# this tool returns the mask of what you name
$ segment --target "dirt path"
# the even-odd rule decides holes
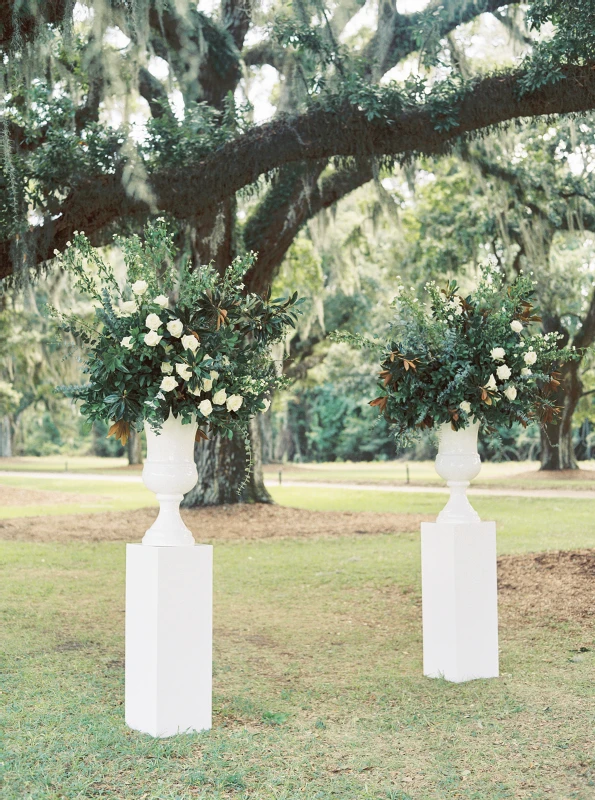
[[[291,487],[337,489],[352,491],[382,491],[409,494],[413,493],[448,494],[449,490],[446,486],[426,485],[400,485],[364,483],[299,481],[284,480],[281,487]],[[558,489],[526,489],[471,487],[468,491],[469,495],[476,496],[580,499],[595,499],[595,489],[574,490]],[[3,476],[42,479],[60,480],[66,483],[70,481],[80,481],[130,483],[142,483],[141,475],[111,475],[87,473],[49,472],[0,471],[0,483]],[[279,486],[278,480],[265,480],[265,485],[272,488]],[[594,480],[588,479],[594,484]]]
[[[247,540],[296,537],[301,538],[343,535],[416,532],[421,523],[435,518],[418,514],[378,513],[374,512],[319,512],[279,506],[257,504],[209,507],[182,511],[182,517],[198,541],[211,542],[242,539]],[[157,516],[157,509],[153,507],[129,511],[42,517],[30,517],[0,520],[0,540],[45,542],[50,541],[66,542],[77,541],[97,542],[101,541],[124,542],[139,540]]]

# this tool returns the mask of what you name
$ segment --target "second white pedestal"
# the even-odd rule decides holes
[[[421,523],[422,569],[423,661],[424,676],[443,677],[449,681],[460,682],[481,678],[490,678],[499,676],[497,594],[496,529],[494,521],[461,524],[441,523]]]
[[[138,544],[127,544],[126,565],[125,719],[130,728],[158,737],[166,737],[179,733],[207,730],[212,726],[212,545],[176,546],[150,546]]]

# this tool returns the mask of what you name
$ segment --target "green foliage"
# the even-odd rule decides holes
[[[382,359],[381,395],[372,402],[395,427],[397,440],[404,445],[417,436],[421,430],[448,423],[456,430],[475,419],[486,425],[539,422],[543,424],[552,421],[557,412],[552,396],[559,384],[556,368],[559,363],[577,357],[573,351],[558,349],[556,332],[544,335],[529,332],[530,322],[539,321],[532,308],[533,284],[529,277],[521,276],[506,290],[500,272],[491,264],[484,268],[477,290],[466,297],[460,296],[455,280],[440,292],[433,281],[426,286],[430,302],[429,312],[416,297],[401,286],[394,302],[395,316]]]
[[[60,315],[61,327],[88,346],[86,369],[90,382],[82,386],[62,387],[68,395],[82,402],[81,411],[89,420],[116,420],[111,431],[125,442],[131,424],[139,431],[147,420],[156,431],[171,413],[187,422],[198,417],[199,425],[231,437],[235,428],[244,431],[250,418],[267,407],[269,394],[283,384],[269,353],[270,345],[281,340],[287,327],[295,325],[299,302],[296,294],[289,298],[265,299],[253,294],[243,295],[241,279],[253,263],[252,255],[236,259],[221,277],[211,266],[183,270],[175,288],[171,265],[175,254],[172,238],[162,221],[147,225],[144,242],[137,236],[119,240],[127,268],[127,284],[120,289],[112,268],[89,243],[84,234],[77,234],[63,259],[64,267],[74,274],[78,289],[95,302],[96,331],[74,315]],[[178,296],[174,301],[171,294],[176,288]]]

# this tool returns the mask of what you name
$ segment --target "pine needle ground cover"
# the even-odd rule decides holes
[[[8,800],[82,798],[169,800],[233,798],[267,800],[358,798],[385,800],[536,798],[588,800],[595,795],[594,727],[593,550],[566,556],[530,553],[500,557],[502,678],[457,685],[421,678],[421,621],[418,534],[403,533],[220,542],[215,549],[215,593],[214,729],[209,733],[158,740],[127,730],[123,716],[124,546],[120,543],[1,543],[3,631],[4,798]],[[535,537],[515,550],[540,550]],[[570,513],[574,501],[557,501]]]

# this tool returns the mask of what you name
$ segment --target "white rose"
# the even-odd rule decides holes
[[[205,392],[211,391],[212,387],[213,381],[209,379],[205,379],[202,383],[202,390]]]
[[[239,395],[232,395],[227,398],[226,404],[228,412],[237,412],[243,403],[243,397]]]
[[[146,317],[145,324],[147,328],[154,331],[158,329],[161,325],[162,321],[158,315],[153,312]]]
[[[517,390],[515,386],[511,385],[504,390],[504,394],[507,398],[510,401],[514,401],[516,399],[517,395]]]
[[[163,295],[159,295],[153,299],[153,303],[161,307],[161,308],[165,308],[168,306],[168,302],[169,302],[167,297]]]
[[[130,350],[133,346],[132,342],[132,338],[131,336],[127,336],[122,339],[120,343],[121,345],[122,346]]]
[[[126,301],[122,303],[120,307],[120,311],[122,315],[127,316],[133,314],[137,309],[137,305],[135,301],[131,300],[132,301]]]
[[[188,365],[184,364],[176,364],[175,370],[181,378],[187,381],[192,377],[192,373]]]
[[[532,375],[532,371],[530,368],[526,367],[521,370],[521,376],[528,376]]]
[[[170,375],[173,373],[173,366],[171,363],[167,362],[163,362],[161,365],[161,371],[163,374]]]
[[[203,362],[208,360],[212,360],[212,358],[209,354],[205,354],[202,360]]]
[[[208,417],[212,413],[213,409],[211,402],[207,398],[199,404],[198,409],[203,416]]]
[[[181,339],[182,346],[186,349],[191,351],[195,353],[199,346],[199,342],[194,335],[184,335]]]
[[[135,295],[140,296],[144,295],[148,289],[148,285],[146,281],[142,280],[137,280],[132,286],[132,291]]]
[[[493,391],[497,389],[496,381],[494,376],[495,375],[491,374],[489,379],[484,388]]]
[[[160,389],[167,392],[171,391],[177,387],[178,383],[175,377],[171,376],[167,376],[163,378],[163,379],[160,385]]]
[[[261,401],[264,403],[265,407],[262,413],[263,413],[267,412],[270,407],[271,403],[271,402],[269,399],[265,398]]]
[[[218,372],[213,370],[214,371],[210,371],[210,377],[212,381],[216,380],[219,378],[219,374]]]
[[[227,397],[226,390],[221,388],[213,397],[213,404],[219,405],[223,405],[226,401]]]
[[[524,356],[524,360],[527,365],[531,365],[535,364],[537,359],[537,355],[534,351],[530,350]]]
[[[149,333],[144,336],[144,342],[149,346],[153,347],[159,344],[163,336],[157,334],[157,332],[152,329]]]
[[[176,338],[180,338],[183,331],[183,323],[178,319],[174,319],[169,322],[166,327],[168,331],[172,336]]]
[[[494,361],[503,361],[505,356],[505,349],[501,347],[497,347],[492,349],[490,353],[491,357]]]
[[[521,322],[517,320],[513,320],[510,324],[510,327],[514,332],[519,333],[523,330],[523,326]]]
[[[471,407],[469,402],[467,401],[462,401],[460,404],[460,409],[466,413],[468,415],[471,411]]]
[[[188,389],[189,393],[195,396],[199,396],[201,393],[201,387],[200,385],[195,389]]]
[[[497,376],[500,380],[505,380],[511,377],[511,370],[505,363],[497,368],[496,372]]]

